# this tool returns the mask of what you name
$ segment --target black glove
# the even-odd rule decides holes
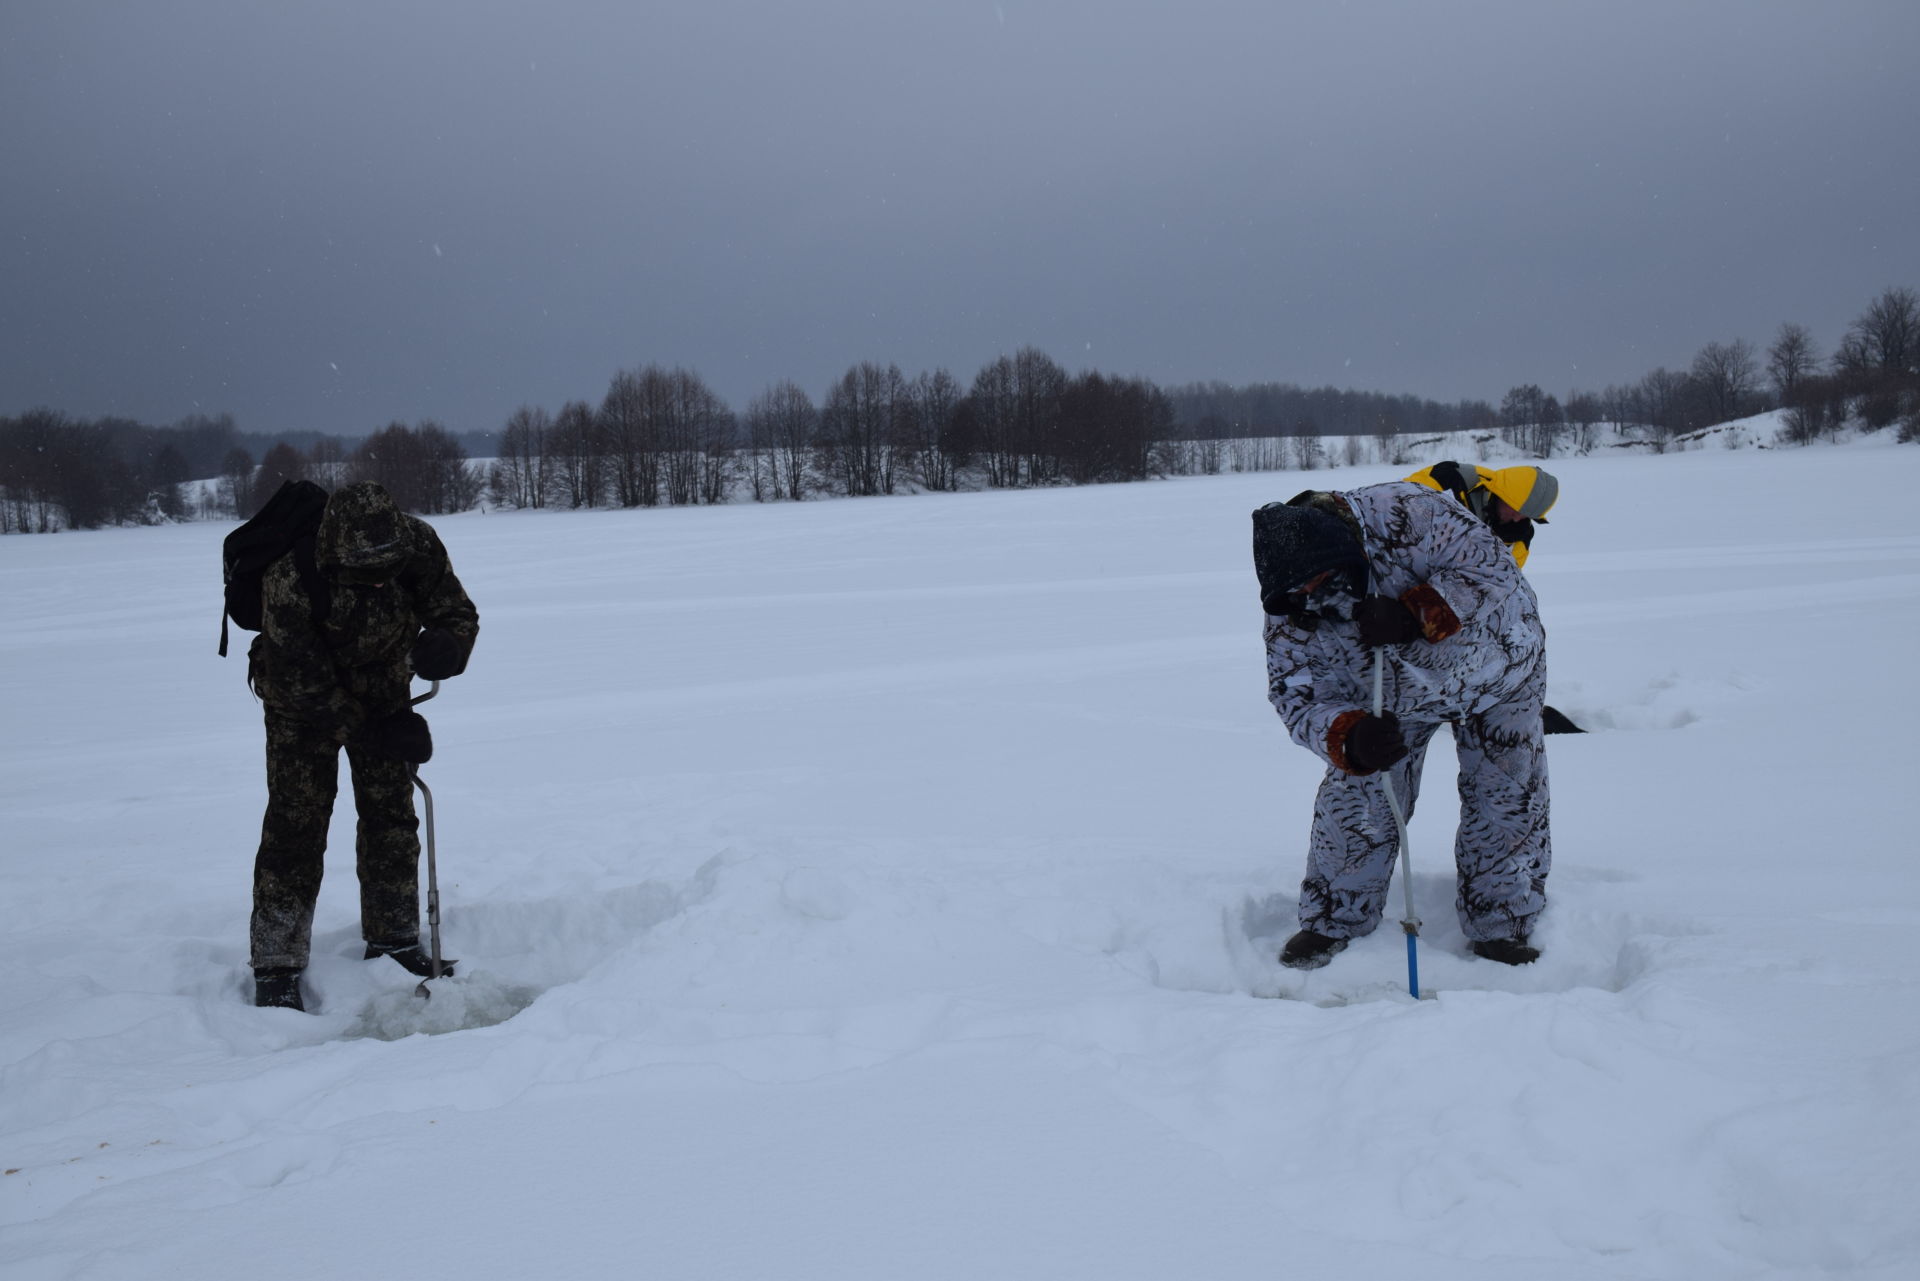
[[[411,663],[414,673],[424,680],[435,681],[450,679],[460,672],[460,653],[458,641],[450,631],[442,628],[423,630],[416,639],[411,650]]]
[[[1420,622],[1406,605],[1393,597],[1372,594],[1355,604],[1353,617],[1358,626],[1360,643],[1368,647],[1403,644],[1419,638],[1423,635]]]
[[[1344,746],[1346,760],[1356,773],[1371,773],[1388,768],[1407,756],[1408,750],[1395,715],[1389,712],[1379,716],[1368,714],[1352,725],[1348,731]]]
[[[1489,522],[1489,526],[1499,539],[1506,544],[1520,543],[1529,547],[1534,533],[1534,521],[1523,518],[1507,522]]]
[[[409,709],[396,712],[367,726],[361,736],[361,743],[370,753],[415,765],[427,763],[433,754],[428,722],[418,713]]]

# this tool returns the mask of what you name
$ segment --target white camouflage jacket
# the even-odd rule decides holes
[[[1360,526],[1370,575],[1369,594],[1392,596],[1408,606],[1422,627],[1424,638],[1385,648],[1384,708],[1409,722],[1441,722],[1486,710],[1510,699],[1544,661],[1545,634],[1534,593],[1505,546],[1474,515],[1449,496],[1400,480],[1336,494]],[[1295,740],[1339,768],[1356,773],[1343,757],[1346,731],[1372,707],[1373,652],[1359,644],[1355,623],[1320,620],[1303,626],[1284,616],[1265,616],[1270,699]]]

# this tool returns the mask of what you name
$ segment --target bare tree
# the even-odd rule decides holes
[[[1835,362],[1848,394],[1858,398],[1853,408],[1869,427],[1877,429],[1895,422],[1909,403],[1920,400],[1920,295],[1910,288],[1892,288],[1885,291],[1850,325]]]
[[[1829,423],[1829,409],[1831,401],[1826,384],[1834,380],[1818,375],[1800,378],[1785,399],[1781,438],[1790,444],[1808,445],[1836,424]]]
[[[1317,431],[1303,431],[1293,437],[1292,443],[1294,448],[1294,465],[1296,470],[1305,471],[1313,471],[1322,468],[1326,461],[1322,440]]]
[[[1830,359],[1830,372],[1843,377],[1857,377],[1870,374],[1875,369],[1875,360],[1864,337],[1856,333],[1850,332],[1843,336]]]
[[[957,487],[956,457],[952,449],[954,421],[962,396],[957,381],[944,369],[921,373],[908,387],[906,411],[902,418],[900,446],[915,479],[929,491],[951,491]]]
[[[161,515],[170,520],[184,520],[190,517],[185,491],[185,483],[190,477],[185,457],[173,443],[166,443],[157,453],[150,470],[150,486],[154,501]]]
[[[870,361],[851,368],[829,391],[822,404],[820,416],[821,442],[844,489],[849,496],[868,496],[891,493],[894,486],[893,444],[899,434],[896,424],[906,408],[906,383],[897,365],[882,368]]]
[[[1702,426],[1725,422],[1741,417],[1746,409],[1745,401],[1754,388],[1757,377],[1754,350],[1751,343],[1742,338],[1728,343],[1708,343],[1694,358],[1691,374],[1705,409],[1707,420]]]
[[[1550,455],[1554,435],[1558,426],[1559,403],[1534,384],[1525,384],[1512,387],[1503,398],[1500,413],[1502,435],[1510,444],[1543,457]],[[1547,407],[1551,402],[1554,413],[1550,419]]]
[[[432,515],[466,510],[478,502],[483,480],[468,466],[465,450],[454,436],[439,424],[425,419],[414,429],[396,421],[357,445],[348,462],[352,481],[379,483],[403,510]]]
[[[969,394],[968,425],[973,451],[984,466],[988,485],[996,488],[1017,486],[1021,479],[1021,457],[1016,427],[1017,419],[1014,362],[1010,357],[1002,356],[977,372]]]
[[[492,472],[493,487],[497,500],[522,509],[544,507],[550,480],[547,474],[549,440],[553,425],[546,410],[522,405],[508,419],[500,439],[497,461]]]
[[[1617,429],[1644,424],[1643,410],[1639,389],[1633,385],[1617,384],[1608,386],[1601,394],[1602,420],[1614,424]]]
[[[549,443],[548,487],[552,497],[572,508],[595,507],[601,502],[605,483],[603,461],[598,449],[600,433],[593,409],[586,401],[569,401],[559,412],[553,423]]]
[[[1551,394],[1546,394],[1540,405],[1540,415],[1530,434],[1529,447],[1536,456],[1543,458],[1550,457],[1565,425],[1565,411],[1557,398]]]
[[[484,488],[484,480],[469,463],[465,449],[456,438],[440,424],[427,420],[420,423],[416,429],[421,469],[421,505],[414,509],[430,515],[470,510],[479,500]]]
[[[67,446],[67,419],[57,411],[37,407],[11,419],[0,419],[0,507],[5,514],[0,521],[0,532],[49,533],[62,529],[64,508],[61,480]]]
[[[1566,403],[1566,420],[1572,431],[1575,450],[1583,456],[1590,453],[1597,442],[1597,425],[1604,417],[1601,398],[1593,394],[1576,390],[1570,393]]]
[[[669,371],[651,365],[642,375],[649,408],[655,419],[655,432],[661,448],[661,472],[668,505],[689,505],[699,501],[701,444],[692,406],[694,394],[689,384],[690,374],[677,367]]]
[[[983,464],[988,485],[996,487],[1054,483],[1064,478],[1065,454],[1080,447],[1063,439],[1065,398],[1068,380],[1063,370],[1039,349],[1028,346],[1011,357],[1001,357],[975,374],[964,418],[955,420],[967,442],[967,450]],[[1177,465],[1176,451],[1162,451],[1168,465]]]
[[[1031,484],[1052,484],[1064,478],[1063,451],[1059,437],[1062,425],[1062,402],[1068,378],[1058,364],[1037,348],[1025,347],[1014,356],[1015,433],[1023,455],[1027,481]],[[1218,470],[1217,454],[1214,469]]]
[[[1172,409],[1164,394],[1144,379],[1111,378],[1090,370],[1067,381],[1059,394],[1058,425],[1055,433],[1056,477],[1077,484],[1143,479],[1150,472],[1154,443],[1169,434]],[[1218,474],[1230,453],[1223,438],[1215,435],[1187,443],[1186,460],[1207,474]]]
[[[1847,337],[1866,367],[1885,373],[1909,375],[1920,374],[1920,295],[1910,288],[1888,288],[1850,326]]]
[[[237,518],[244,518],[254,510],[251,502],[255,464],[250,451],[237,446],[228,451],[222,461],[219,482],[219,500],[222,507]]]
[[[260,466],[252,482],[249,511],[258,512],[286,481],[303,478],[306,473],[306,464],[300,453],[290,445],[280,442],[271,447],[263,458]]]
[[[741,425],[746,438],[746,457],[744,470],[751,500],[757,503],[779,497],[777,465],[769,436],[767,418],[761,409],[764,392],[750,401]]]
[[[1246,473],[1282,470],[1285,468],[1286,438],[1277,436],[1262,436],[1258,437],[1232,439],[1229,443],[1230,467],[1233,472]],[[1348,438],[1350,444],[1357,452],[1360,447],[1359,438]],[[1365,461],[1357,453],[1352,462]]]
[[[676,411],[686,424],[686,433],[696,453],[696,489],[699,502],[710,504],[725,503],[739,469],[737,421],[726,403],[693,371],[675,370]]]
[[[1642,378],[1637,388],[1639,411],[1638,416],[1643,424],[1653,429],[1651,441],[1657,449],[1664,449],[1667,439],[1685,429],[1688,376],[1659,367]]]
[[[403,509],[420,510],[419,497],[421,492],[419,451],[412,433],[404,422],[394,421],[361,441],[348,456],[348,478],[350,483],[373,483],[381,485]]]
[[[817,427],[817,414],[808,394],[792,381],[784,381],[767,388],[749,403],[746,420],[749,443],[757,458],[765,456],[767,493],[771,497],[802,501],[811,485],[812,453]]]
[[[611,382],[600,409],[598,423],[616,502],[622,507],[657,506],[661,498],[662,429],[670,393],[663,370],[649,365],[643,372],[619,371]]]
[[[724,402],[692,371],[678,367],[668,370],[651,365],[640,374],[641,404],[649,422],[647,436],[657,444],[666,499],[671,506],[723,501],[734,470],[733,447],[734,421]]]
[[[1767,352],[1767,374],[1782,405],[1790,403],[1801,383],[1818,369],[1820,358],[1812,335],[1804,326],[1790,322],[1782,325]]]
[[[187,459],[189,474],[197,479],[219,475],[219,464],[229,450],[237,445],[237,427],[231,415],[223,413],[212,417],[199,414],[189,415],[177,421],[170,429],[173,440]]]
[[[307,477],[330,492],[346,483],[348,470],[348,452],[340,437],[323,435],[314,441],[306,456]]]

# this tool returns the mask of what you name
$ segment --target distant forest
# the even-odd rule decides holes
[[[1690,432],[1771,409],[1783,409],[1782,444],[1808,444],[1852,422],[1877,430],[1898,424],[1901,441],[1920,441],[1920,294],[1890,287],[1866,307],[1827,354],[1803,326],[1784,323],[1763,352],[1745,339],[1706,345],[1685,370],[1656,369],[1632,384],[1555,395],[1532,383],[1508,389],[1499,405],[1286,384],[1157,386],[1145,379],[1067,370],[1033,347],[985,365],[965,387],[944,369],[907,376],[895,365],[855,364],[817,400],[794,382],[778,382],[735,411],[690,370],[653,365],[616,372],[600,401],[516,409],[496,431],[455,433],[434,422],[392,423],[364,437],[243,432],[230,416],[195,416],[161,427],[115,418],[81,421],[44,407],[0,419],[0,534],[248,516],[289,477],[308,477],[329,488],[357,480],[379,481],[408,509],[427,515],[465,510],[484,502],[510,507],[623,508],[1112,482],[1231,470],[1311,469],[1327,464],[1325,440],[1345,438],[1345,462],[1360,462],[1369,437],[1377,460],[1397,461],[1396,441],[1454,431],[1497,431],[1516,452],[1539,457],[1590,451],[1603,422],[1637,432],[1653,450]]]

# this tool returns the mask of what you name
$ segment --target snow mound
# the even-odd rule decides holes
[[[531,1005],[539,994],[538,989],[505,981],[481,970],[469,975],[436,979],[424,985],[428,994],[422,997],[419,986],[385,991],[375,996],[345,1035],[346,1039],[367,1038],[392,1041],[418,1034],[435,1035],[500,1025]]]

